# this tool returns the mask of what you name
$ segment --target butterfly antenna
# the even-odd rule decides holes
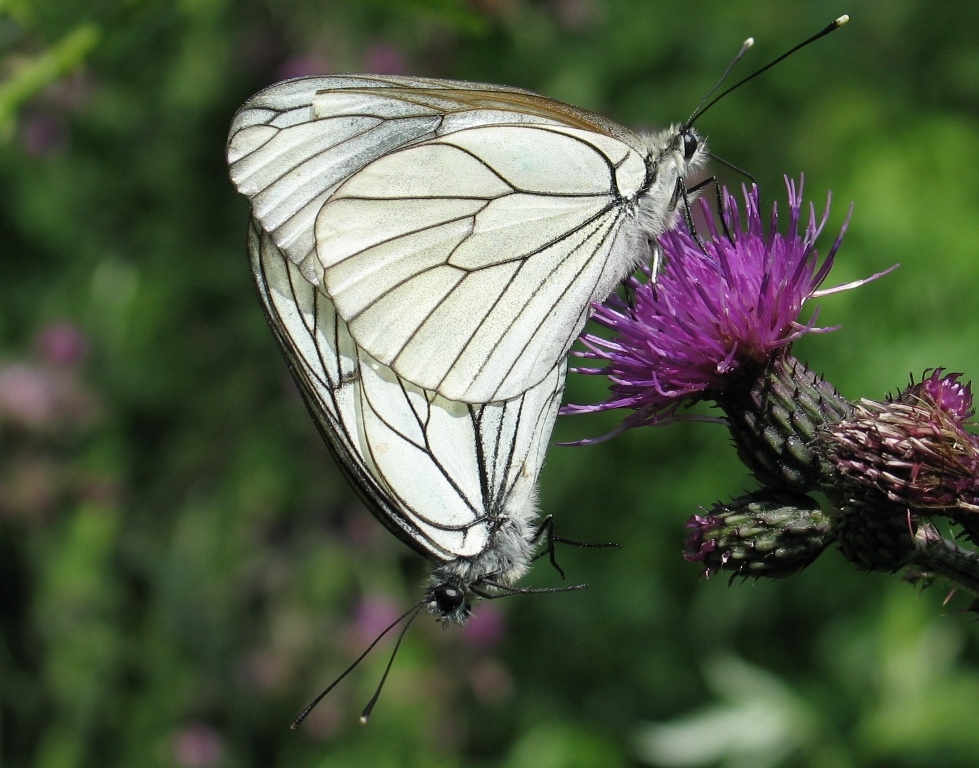
[[[408,629],[418,614],[422,604],[418,604],[413,610],[413,612],[400,633],[381,679],[374,694],[362,712],[360,719],[361,724],[366,725],[378,700],[402,641]]]
[[[703,102],[708,98],[706,97],[686,122],[686,127],[690,126],[706,111],[725,96],[774,66],[794,53],[846,24],[849,20],[849,15],[842,15],[814,35],[793,47],[767,64],[728,88],[712,99],[705,106]],[[717,89],[717,85],[708,95]],[[730,70],[733,63],[727,69]]]
[[[360,664],[386,634],[396,626],[410,616],[406,629],[425,602],[424,599],[410,609],[393,622],[376,637],[359,657],[306,707],[302,711],[293,721],[290,727],[293,730],[297,729],[319,702],[326,696],[355,668]],[[400,644],[400,637],[398,643]]]
[[[740,50],[731,61],[715,84],[711,87],[703,97],[695,109],[693,114],[697,115],[700,109],[704,104],[717,90],[727,78],[735,65],[741,60],[746,53],[754,44],[754,39],[750,37],[744,41]],[[688,127],[692,121],[692,119],[687,123]]]

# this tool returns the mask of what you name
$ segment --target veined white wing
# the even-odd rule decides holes
[[[410,384],[357,346],[329,298],[310,284],[254,219],[249,228],[248,243],[253,272],[267,315],[312,414],[339,465],[378,519],[418,552],[439,562],[429,587],[430,609],[449,620],[460,621],[466,617],[472,589],[490,578],[493,584],[507,586],[525,573],[537,543],[536,483],[564,389],[565,363],[560,363],[542,382],[515,399],[500,403],[470,404],[455,402]],[[460,591],[468,598],[460,605],[442,603],[440,591],[447,586]]]
[[[236,115],[229,138],[228,156],[233,182],[251,201],[255,218],[302,275],[329,295],[356,343],[400,378],[451,400],[478,403],[512,399],[544,380],[563,359],[587,318],[591,301],[600,300],[649,252],[649,241],[675,222],[678,182],[703,160],[705,148],[691,129],[675,127],[653,137],[641,137],[597,115],[519,89],[461,82],[364,75],[302,78],[274,85],[249,100]]]

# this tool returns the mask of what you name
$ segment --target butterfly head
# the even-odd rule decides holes
[[[693,127],[686,125],[672,126],[667,133],[666,149],[660,162],[672,163],[676,166],[679,177],[684,177],[703,166],[707,159],[707,141]]]
[[[708,157],[706,140],[697,130],[687,124],[671,126],[667,129],[653,134],[641,134],[640,138],[645,148],[652,189],[661,185],[675,186],[677,178],[683,178],[703,166]]]
[[[438,620],[448,624],[463,624],[471,613],[471,601],[470,592],[466,585],[459,579],[450,579],[430,584],[427,590],[424,602],[429,612],[437,616]]]
[[[681,201],[682,191],[685,187],[684,180],[704,165],[708,157],[706,140],[690,125],[675,125],[658,133],[641,135],[647,158],[647,183],[645,192],[639,196],[640,223],[643,234],[649,238],[654,238],[674,225],[678,205]]]
[[[681,128],[680,137],[682,142],[684,159],[688,163],[692,162],[700,150],[701,139],[697,133],[691,128]]]

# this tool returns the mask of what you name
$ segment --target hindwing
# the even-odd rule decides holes
[[[254,219],[249,226],[248,243],[254,277],[268,318],[315,422],[345,474],[376,516],[410,546],[426,556],[445,561],[477,557],[494,546],[493,537],[497,525],[505,518],[526,522],[536,517],[536,484],[563,391],[567,365],[561,361],[544,380],[515,399],[478,405],[453,401],[407,382],[358,346],[330,298],[305,278]]]

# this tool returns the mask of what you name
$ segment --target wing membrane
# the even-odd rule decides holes
[[[648,183],[646,157],[636,136],[597,115],[517,89],[460,82],[391,77],[347,76],[295,79],[258,93],[240,110],[232,126],[228,149],[232,180],[252,201],[254,215],[289,261],[314,285],[323,285],[357,344],[401,379],[451,400],[473,403],[511,400],[545,379],[557,367],[587,317],[589,301],[603,299],[616,280],[632,269],[634,255],[615,245],[636,240],[618,233],[635,230],[635,198]],[[549,314],[534,317],[514,305],[518,297],[529,297]],[[462,318],[464,343],[460,349],[445,318]],[[612,262],[610,269],[588,266],[597,261]]]
[[[249,248],[253,271],[267,315],[315,421],[342,469],[376,516],[409,545],[424,555],[445,561],[476,557],[491,547],[495,524],[505,517],[528,518],[536,514],[535,497],[536,482],[562,395],[566,364],[558,364],[540,384],[510,401],[476,405],[454,402],[409,383],[359,348],[328,297],[305,279],[254,219],[249,227]]]

